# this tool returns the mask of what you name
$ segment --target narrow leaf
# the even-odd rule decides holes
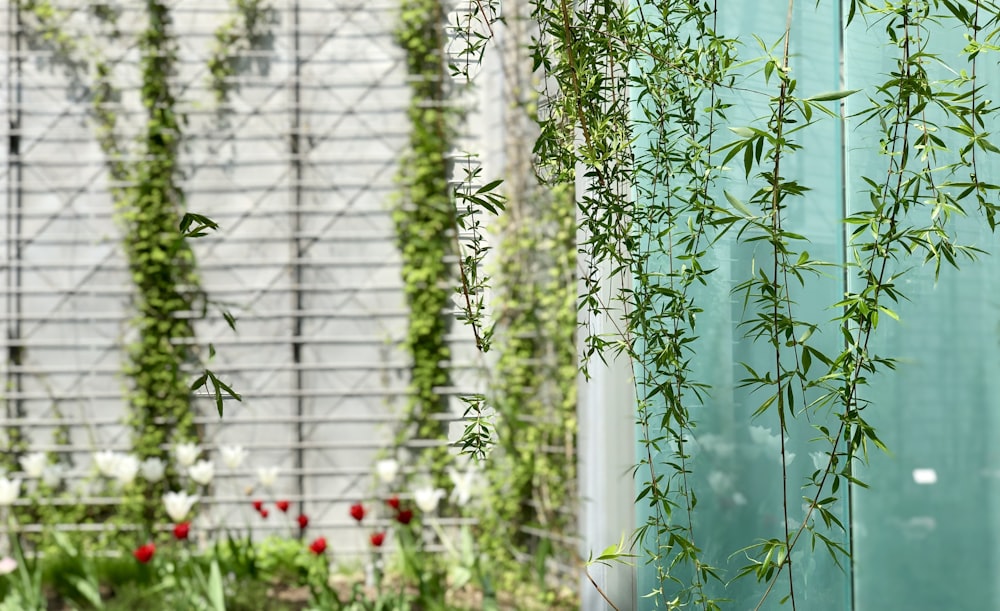
[[[851,90],[842,90],[823,93],[805,99],[808,101],[814,101],[818,102],[827,101],[831,101],[841,99],[860,91],[859,89],[855,89]]]
[[[727,199],[737,210],[749,218],[754,216],[751,210],[737,198],[727,191],[723,191]]]

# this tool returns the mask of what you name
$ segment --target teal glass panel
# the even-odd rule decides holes
[[[946,267],[936,280],[933,268],[918,265],[898,281],[909,300],[894,306],[901,322],[884,317],[870,351],[899,359],[897,371],[878,376],[862,392],[868,419],[891,450],[888,455],[875,451],[859,476],[871,489],[852,488],[850,503],[850,575],[834,565],[824,553],[792,555],[799,609],[913,610],[1000,609],[997,550],[1000,538],[1000,452],[997,448],[1000,390],[1000,259],[989,255],[956,271]],[[698,296],[706,310],[698,316],[699,343],[693,362],[696,380],[712,387],[704,402],[694,408],[697,425],[688,444],[691,486],[700,501],[694,511],[695,542],[727,580],[744,561],[728,554],[761,538],[782,538],[782,491],[777,420],[772,411],[753,421],[749,416],[763,399],[737,387],[745,374],[740,362],[766,370],[771,353],[742,337],[743,301],[730,292],[752,266],[770,265],[766,249],[724,239],[714,245],[705,266],[717,269]],[[841,218],[868,204],[862,176],[887,172],[887,159],[880,155],[877,125],[851,119],[843,133],[832,120],[797,135],[805,150],[785,159],[782,173],[812,188],[806,197],[790,200],[787,228],[809,235],[811,256],[842,264],[845,260]],[[792,68],[800,96],[844,88],[866,88],[865,92],[846,99],[848,114],[862,110],[877,83],[896,67],[892,50],[883,46],[883,25],[855,23],[845,33],[842,63],[838,4],[821,2],[817,7],[796,5]],[[785,3],[719,2],[720,31],[745,41],[744,56],[754,54],[751,32],[770,44],[781,38]],[[801,487],[814,467],[810,428],[830,415],[804,412],[791,426],[788,498],[793,526],[801,517]],[[847,289],[858,289],[851,273],[845,278],[833,273],[796,290],[797,316],[815,323],[826,323],[836,314],[825,308]],[[726,96],[732,126],[747,125],[767,114],[767,95],[737,90]],[[969,210],[970,218],[957,224],[963,241],[996,254],[1000,245],[977,210]],[[754,608],[762,588],[749,579],[727,587],[713,582],[710,595],[731,600],[730,609]],[[954,65],[965,42],[959,31],[938,29],[932,51]],[[978,67],[982,97],[1000,100],[1000,75],[995,61],[983,60]],[[671,585],[659,582],[654,568],[639,566],[639,596]],[[720,188],[746,201],[750,192],[737,166]],[[815,346],[835,353],[840,340],[835,325],[825,325]],[[980,160],[979,176],[996,184],[1000,166]],[[752,77],[740,86],[753,91],[774,93]],[[950,78],[941,66],[930,66],[934,78]],[[660,464],[676,459],[669,451],[654,458]],[[647,507],[637,505],[639,523],[645,522]],[[644,600],[642,608],[656,608],[652,599]],[[767,608],[778,608],[779,594]],[[842,64],[847,84],[840,84]],[[928,120],[940,120],[931,109]]]
[[[876,451],[861,478],[871,485],[869,490],[855,489],[853,507],[855,584],[858,610],[906,609],[910,611],[936,611],[942,609],[1000,609],[1000,564],[996,559],[1000,536],[1000,490],[1000,453],[997,448],[1000,385],[997,323],[1000,319],[1000,266],[994,256],[975,264],[965,264],[959,274],[946,269],[936,284],[931,269],[916,270],[904,283],[909,300],[898,307],[901,323],[882,325],[883,335],[874,350],[901,358],[897,371],[875,381],[863,394],[871,403],[868,418],[890,450],[889,456]],[[996,252],[995,239],[987,235],[966,234],[992,244]]]
[[[1000,542],[1000,497],[1000,451],[997,443],[1000,402],[1000,332],[1000,242],[986,229],[982,213],[970,208],[969,218],[958,224],[961,240],[994,253],[957,271],[945,266],[936,282],[933,268],[918,266],[897,282],[909,299],[895,306],[901,321],[882,320],[872,352],[899,358],[898,370],[876,378],[860,395],[871,403],[865,414],[890,450],[888,455],[876,451],[860,476],[872,487],[853,491],[855,610],[901,609],[916,611],[1000,609],[1000,567],[996,551]],[[873,24],[870,31],[852,26],[846,38],[848,78],[853,87],[883,81],[896,67],[893,50],[878,44],[884,37],[884,24]],[[851,120],[847,131],[849,207],[866,205],[867,196],[859,176],[888,171],[886,158],[877,154],[880,139],[875,126]],[[959,53],[966,43],[959,30],[933,30],[930,51],[958,68],[969,68]],[[1000,81],[995,56],[978,65],[982,98],[1000,99]],[[982,179],[997,183],[1000,169],[995,163],[978,168]],[[931,78],[953,78],[953,74],[930,62]],[[848,98],[848,111],[858,111],[866,100]],[[942,117],[931,107],[926,120],[938,123]],[[952,144],[956,142],[945,128],[936,131]],[[954,157],[934,160],[937,168]]]
[[[768,395],[738,387],[747,374],[743,362],[762,372],[774,368],[773,351],[744,337],[744,297],[731,292],[756,269],[773,265],[766,241],[737,244],[732,234],[713,244],[704,267],[716,269],[696,294],[704,310],[697,318],[698,341],[692,363],[694,380],[711,386],[703,402],[692,406],[696,426],[688,443],[690,484],[698,499],[693,515],[695,543],[727,582],[748,560],[736,551],[764,539],[784,539],[783,495],[789,500],[789,524],[796,527],[804,517],[804,486],[815,469],[812,455],[824,449],[807,441],[817,436],[811,426],[831,420],[827,413],[802,413],[791,425],[787,490],[783,490],[778,416],[773,409],[753,420],[750,416]],[[806,248],[814,259],[838,262],[842,260],[843,242],[840,220],[843,216],[842,137],[839,121],[827,120],[793,136],[810,153],[789,153],[782,163],[782,174],[811,188],[806,196],[789,200],[786,229],[812,236]],[[797,94],[803,97],[840,89],[840,17],[835,3],[805,4],[795,12],[791,67],[798,84]],[[824,548],[812,552],[806,538],[791,563],[800,607],[816,611],[846,609],[849,601],[849,574],[835,565]],[[750,34],[756,34],[767,44],[774,44],[783,34],[786,4],[719,1],[719,33],[742,40],[741,57],[763,55]],[[734,90],[722,94],[731,107],[727,112],[731,126],[761,125],[769,114],[768,101],[777,91],[777,81],[766,84],[759,66],[745,70],[750,75]],[[827,276],[807,278],[806,287],[793,289],[797,318],[820,324],[836,315],[827,308],[842,297],[843,276],[835,267]],[[712,581],[707,588],[711,597],[731,600],[726,608],[753,609],[764,588],[749,576],[730,585]],[[745,201],[760,185],[760,178],[748,185],[740,159],[735,159],[727,178],[719,183],[718,198],[724,202],[723,190]],[[640,566],[638,581],[641,609],[656,609],[656,598],[640,598],[661,587],[669,601],[675,588],[670,582],[659,583],[655,567]],[[811,340],[819,350],[838,352],[839,333],[829,327]],[[777,609],[788,590],[787,576],[782,577],[764,609]],[[649,515],[647,503],[638,503],[638,523],[643,524]],[[671,451],[654,458],[660,466],[677,460]],[[637,370],[641,391],[652,384]],[[649,473],[637,472],[640,491]],[[833,532],[828,535],[844,543],[845,533]],[[669,265],[666,255],[658,260],[664,272]],[[797,392],[796,412],[802,411],[801,394]],[[669,467],[661,466],[660,473],[670,473]],[[678,511],[673,519],[685,520]],[[674,574],[684,581],[689,575]]]

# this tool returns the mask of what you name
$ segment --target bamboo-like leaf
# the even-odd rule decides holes
[[[834,91],[818,94],[805,99],[808,101],[815,102],[832,101],[842,99],[860,91],[860,89],[854,89],[852,90],[846,90]]]
[[[728,201],[740,212],[747,217],[754,217],[752,212],[744,203],[727,191],[724,191],[724,194]]]

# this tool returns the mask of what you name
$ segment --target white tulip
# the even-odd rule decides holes
[[[22,480],[18,478],[13,479],[9,479],[5,477],[0,477],[0,506],[10,506],[20,497],[20,488]]]
[[[154,456],[143,461],[140,466],[140,471],[144,479],[150,483],[154,483],[162,480],[165,474],[165,470],[166,466],[163,460]]]
[[[229,469],[234,470],[239,468],[246,458],[248,453],[246,449],[239,445],[233,445],[229,446],[221,446],[219,450],[221,454],[223,462]]]
[[[203,460],[199,460],[189,468],[188,473],[192,480],[201,485],[206,486],[210,484],[214,477],[214,466],[211,461]]]
[[[35,452],[20,457],[19,461],[21,468],[29,478],[40,478],[47,464],[48,460],[46,454],[42,452]]]
[[[383,459],[375,462],[375,472],[378,478],[383,482],[390,485],[396,478],[399,471],[399,463],[393,459]]]
[[[164,495],[163,499],[166,511],[171,520],[176,523],[183,522],[193,506],[199,499],[198,495],[189,495],[184,492],[169,492]]]
[[[272,487],[276,481],[279,470],[278,467],[262,467],[257,469],[258,479],[261,485],[267,488]]]
[[[120,459],[119,455],[113,451],[109,450],[104,450],[94,454],[94,462],[100,474],[106,477],[114,477],[117,469],[117,463]]]
[[[131,484],[135,480],[140,468],[140,461],[133,455],[125,454],[119,456],[116,462],[113,477],[123,486]]]
[[[440,500],[445,494],[444,490],[427,486],[413,491],[413,499],[419,509],[426,514],[435,511]]]
[[[197,460],[200,452],[196,444],[192,443],[181,443],[176,445],[174,449],[175,457],[179,465],[184,468],[190,468]]]

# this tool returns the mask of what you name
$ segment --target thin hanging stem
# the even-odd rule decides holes
[[[782,56],[782,73],[780,77],[780,88],[775,119],[775,145],[771,192],[771,221],[773,265],[772,274],[773,293],[771,297],[772,301],[772,333],[774,346],[777,410],[779,421],[779,435],[781,456],[783,529],[785,546],[784,562],[788,567],[788,588],[792,611],[796,611],[796,600],[794,588],[794,577],[790,545],[791,539],[789,528],[788,483],[786,440],[787,425],[785,411],[779,317],[782,304],[781,292],[788,289],[787,284],[783,287],[779,285],[780,266],[779,261],[784,255],[780,246],[782,238],[781,207],[781,161],[783,149],[783,133],[788,93],[790,44],[794,7],[794,0],[789,0],[788,4]]]

